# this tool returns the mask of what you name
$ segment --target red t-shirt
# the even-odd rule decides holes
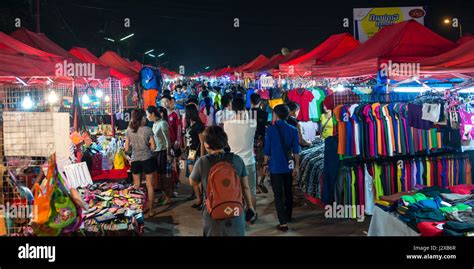
[[[300,94],[297,89],[293,89],[288,92],[288,99],[297,103],[300,105],[300,112],[297,118],[299,121],[303,121],[306,122],[310,120],[309,115],[309,105],[310,103],[314,98],[313,94],[309,91],[305,90]]]
[[[181,122],[178,113],[174,111],[168,115],[169,132],[170,136],[171,143],[174,145],[177,140],[181,146]]]

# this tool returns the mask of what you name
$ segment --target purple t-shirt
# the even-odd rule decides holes
[[[428,130],[430,129],[434,126],[433,122],[427,121],[422,119],[422,106],[413,104],[408,104],[408,125],[415,128]]]

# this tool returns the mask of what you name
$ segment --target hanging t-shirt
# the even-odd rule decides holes
[[[310,120],[309,113],[309,107],[310,103],[314,98],[313,94],[309,91],[304,89],[294,89],[288,92],[288,96],[289,100],[293,101],[299,104],[300,106],[300,112],[297,119],[301,121],[308,121]]]
[[[128,127],[129,123],[131,119],[131,115],[132,109],[126,109],[122,112],[119,112],[114,114],[114,120],[115,124],[118,128],[118,130],[126,130]]]
[[[321,104],[324,100],[325,96],[324,91],[318,88],[312,90],[312,93],[314,97],[314,99],[310,102],[309,111],[310,120],[314,122],[316,122],[320,120],[321,114]]]
[[[357,115],[355,113],[355,109],[359,106],[358,104],[354,104],[349,108],[350,116],[353,122],[354,134],[354,138],[355,144],[354,142],[355,150],[355,155],[360,155],[360,146],[359,133],[360,135],[359,128],[359,124]]]

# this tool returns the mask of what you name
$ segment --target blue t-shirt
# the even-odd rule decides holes
[[[183,92],[179,93],[176,93],[174,96],[176,103],[176,108],[180,110],[186,109],[184,108],[186,107],[182,104],[179,104],[178,101],[182,100],[187,98],[187,93]]]
[[[275,122],[275,124],[268,127],[267,132],[265,137],[264,150],[264,154],[270,157],[269,165],[269,169],[270,173],[274,174],[278,174],[291,173],[292,169],[289,168],[287,159],[286,152],[279,136],[281,134],[283,140],[288,150],[289,148],[295,154],[299,154],[301,149],[299,142],[298,132],[296,128],[290,125],[284,121],[280,120]]]
[[[250,109],[251,107],[251,98],[250,100],[251,95],[256,91],[252,88],[248,88],[250,89],[247,89],[246,96],[246,105],[247,109]]]

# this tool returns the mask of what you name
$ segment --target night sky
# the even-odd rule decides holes
[[[173,70],[177,70],[179,65],[185,65],[187,74],[203,71],[207,65],[212,69],[229,65],[238,65],[249,61],[261,53],[269,57],[280,51],[283,46],[292,49],[302,48],[308,51],[332,34],[344,32],[352,32],[352,8],[359,7],[404,6],[425,6],[427,13],[424,24],[439,34],[455,41],[459,36],[459,31],[443,24],[444,17],[457,17],[462,25],[463,33],[474,33],[474,0],[416,1],[341,1],[337,0],[317,1],[306,1],[294,0],[286,2],[261,0],[248,1],[228,0],[114,0],[71,0],[67,1],[51,0],[41,0],[41,31],[64,48],[69,49],[73,46],[86,47],[98,57],[107,50],[120,51],[121,55],[130,59],[142,61],[144,52],[155,48],[155,54],[166,53],[160,60],[161,64]],[[7,33],[14,31],[14,18],[21,18],[23,25],[31,30],[35,30],[34,17],[34,0],[1,0],[0,5],[0,30]],[[104,40],[104,36],[117,40],[131,33],[136,33],[133,37],[123,42],[112,43]],[[351,21],[349,28],[343,28],[342,21],[345,17]],[[131,28],[124,28],[124,18],[131,18]],[[240,28],[234,28],[234,18],[240,18]],[[155,59],[147,56],[144,63],[155,63]]]

